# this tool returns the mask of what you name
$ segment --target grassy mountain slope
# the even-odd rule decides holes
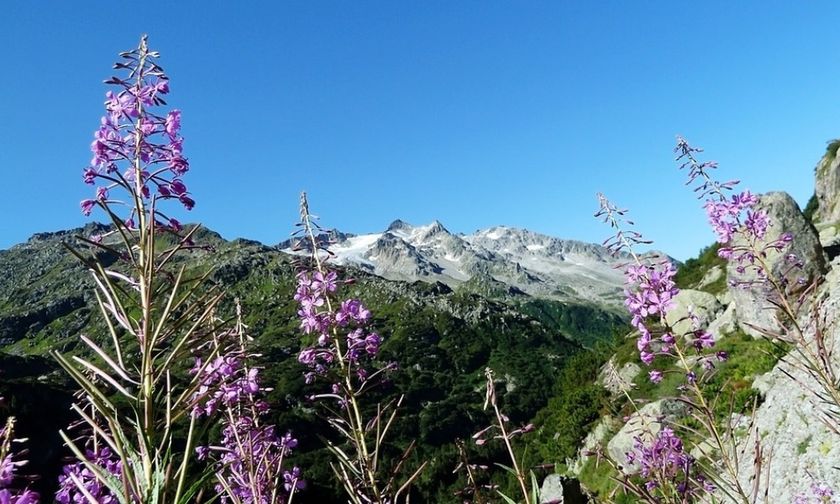
[[[483,369],[491,365],[502,383],[504,409],[514,422],[526,423],[532,419],[552,418],[582,400],[565,386],[571,368],[579,369],[583,346],[611,337],[612,329],[621,319],[594,306],[575,306],[535,299],[524,295],[502,296],[496,288],[483,292],[463,288],[455,292],[442,284],[391,282],[356,270],[346,272],[358,280],[345,288],[344,295],[360,297],[375,313],[374,327],[384,336],[383,358],[397,362],[400,368],[380,397],[404,394],[406,399],[392,438],[398,448],[417,438],[419,444],[414,459],[431,461],[415,489],[418,502],[448,502],[459,483],[452,471],[456,463],[454,438],[467,438],[490,421],[481,408],[483,397]],[[37,467],[55,468],[61,453],[56,440],[45,435],[67,424],[66,406],[71,388],[45,355],[50,348],[68,352],[80,351],[78,336],[81,332],[100,339],[105,333],[90,296],[90,281],[83,267],[59,243],[73,240],[73,236],[98,231],[94,224],[84,229],[39,235],[0,254],[0,357],[5,363],[0,381],[14,411],[29,416],[24,397],[58,398],[52,404],[58,414],[50,416],[51,425],[21,422],[21,434],[45,439],[43,450],[32,450]],[[194,270],[212,269],[211,280],[229,293],[223,309],[231,311],[234,297],[241,300],[257,351],[262,354],[266,384],[274,388],[270,398],[278,426],[295,431],[301,442],[298,458],[312,484],[300,502],[331,502],[337,497],[327,455],[319,438],[333,436],[322,420],[314,417],[305,397],[315,391],[304,383],[296,355],[302,343],[292,296],[295,270],[290,257],[276,249],[246,240],[226,241],[211,231],[202,231],[195,241],[214,250],[197,250],[184,256]],[[581,437],[593,413],[572,420],[571,437]],[[475,455],[490,462],[501,455],[491,447],[477,450]],[[14,380],[7,370],[16,369]]]

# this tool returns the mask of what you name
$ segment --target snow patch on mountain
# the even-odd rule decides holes
[[[330,247],[334,263],[359,267],[388,279],[412,281],[439,281],[454,287],[478,275],[483,278],[488,277],[517,288],[531,295],[578,302],[587,301],[614,307],[620,306],[623,277],[619,265],[627,258],[614,258],[603,246],[571,240],[565,240],[521,229],[502,226],[493,227],[467,235],[450,233],[438,220],[423,226],[415,226],[397,219],[384,232],[358,235],[336,233],[337,239]]]

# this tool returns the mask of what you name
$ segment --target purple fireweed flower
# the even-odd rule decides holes
[[[660,383],[662,381],[663,377],[663,373],[657,370],[653,370],[649,372],[649,377],[650,381],[656,384]]]
[[[838,502],[833,498],[834,494],[834,490],[825,483],[815,482],[810,486],[811,494],[810,496],[803,493],[796,496],[792,504],[835,504]]]
[[[199,377],[199,388],[192,397],[193,413],[196,417],[220,413],[222,427],[222,437],[218,445],[198,447],[195,455],[201,460],[212,459],[219,483],[215,486],[222,503],[265,504],[286,502],[291,493],[304,488],[305,484],[299,468],[292,469],[295,481],[289,486],[284,458],[299,444],[290,432],[280,436],[273,426],[263,424],[261,420],[269,411],[269,405],[259,397],[267,390],[260,385],[259,368],[248,366],[246,354],[240,339],[239,348],[235,345],[222,354],[206,359],[198,357],[190,373]],[[225,336],[237,336],[228,332]]]
[[[191,210],[194,208],[195,202],[192,198],[186,195],[182,195],[178,198],[183,205],[186,210]]]
[[[746,230],[758,239],[763,239],[770,224],[767,214],[763,211],[748,211],[745,225]]]
[[[0,461],[0,488],[5,487],[11,484],[15,476],[16,466],[15,462],[13,460],[11,455],[8,455]]]
[[[167,115],[165,121],[165,130],[170,139],[176,139],[180,130],[181,124],[181,114],[180,110],[171,110]]]
[[[93,168],[85,168],[84,170],[83,179],[86,184],[92,185],[95,183],[95,179],[98,175],[97,171]]]
[[[306,482],[302,479],[301,475],[301,471],[299,467],[295,467],[290,471],[284,472],[284,486],[287,492],[293,490],[302,490],[306,488]]]
[[[629,464],[638,464],[646,488],[650,491],[663,487],[663,483],[676,483],[677,492],[684,496],[696,496],[714,489],[714,487],[706,483],[706,479],[698,472],[694,459],[685,452],[682,440],[669,427],[663,427],[649,442],[645,442],[639,437],[635,437],[633,450],[627,454],[627,460]]]
[[[179,196],[187,193],[187,189],[184,183],[179,179],[173,179],[168,186],[169,191],[173,194]]]
[[[19,493],[9,489],[2,489],[0,492],[0,504],[38,504],[40,501],[39,494],[29,489],[25,489]]]
[[[105,82],[115,87],[105,93],[105,114],[101,119],[91,144],[92,157],[90,166],[84,168],[83,179],[86,184],[94,184],[97,177],[108,177],[107,191],[120,190],[128,194],[111,200],[104,197],[100,188],[95,199],[103,201],[114,214],[118,205],[127,205],[132,218],[137,219],[143,225],[149,225],[157,216],[167,220],[166,210],[159,204],[154,207],[155,216],[151,215],[152,189],[157,188],[156,194],[164,199],[175,198],[189,211],[196,205],[180,178],[188,171],[189,165],[183,154],[183,139],[180,135],[181,115],[180,110],[160,111],[164,103],[161,97],[169,92],[170,81],[156,62],[157,53],[148,50],[144,39],[140,46],[115,67],[126,73],[124,77],[115,76]],[[84,200],[81,210],[87,217],[95,207],[88,200]],[[177,234],[181,231],[173,226],[163,229]],[[139,177],[135,172],[139,167]]]
[[[834,494],[833,489],[828,486],[827,484],[823,483],[819,483],[815,482],[811,487],[813,495],[821,498],[828,497],[832,497]]]
[[[677,271],[669,261],[658,265],[635,264],[628,267],[625,273],[626,286],[625,291],[625,305],[630,313],[632,323],[641,334],[636,344],[642,361],[648,365],[653,361],[654,355],[650,350],[652,339],[648,324],[648,318],[655,317],[661,320],[674,303],[673,299],[679,292],[673,279]],[[666,345],[671,345],[674,341],[673,336],[667,331],[660,340]]]
[[[59,478],[59,489],[56,493],[56,502],[60,504],[72,504],[88,502],[85,491],[95,498],[98,504],[118,504],[119,500],[91,469],[81,462],[75,462],[64,466],[63,471]],[[86,450],[86,456],[87,462],[91,463],[107,474],[119,478],[122,474],[122,462],[106,447],[101,447],[98,451]],[[73,480],[78,479],[78,483]]]
[[[704,348],[709,348],[715,345],[714,335],[705,331],[695,331],[695,337],[692,343],[698,351]]]
[[[0,504],[37,504],[39,500],[39,494],[19,484],[18,479],[22,479],[17,473],[18,469],[27,464],[27,460],[21,460],[12,450],[12,445],[14,441],[14,430],[15,418],[7,418],[4,426],[0,427]],[[4,399],[0,396],[0,405],[3,405]]]
[[[294,296],[299,305],[298,314],[302,333],[317,335],[313,346],[302,348],[297,360],[308,369],[304,373],[305,383],[313,383],[318,376],[330,382],[331,389],[329,394],[315,394],[315,398],[326,397],[336,400],[341,404],[345,404],[347,391],[341,386],[337,386],[336,373],[351,376],[361,386],[374,376],[381,376],[383,371],[391,371],[389,366],[376,370],[370,369],[380,350],[383,341],[380,335],[367,329],[372,315],[360,300],[352,298],[339,301],[335,298],[342,283],[335,272],[314,272],[302,271],[297,276],[297,286]]]
[[[96,204],[95,200],[86,199],[81,201],[80,206],[84,215],[89,216]]]

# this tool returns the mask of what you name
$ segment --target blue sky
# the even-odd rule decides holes
[[[813,190],[813,169],[829,139],[840,136],[840,4],[833,2],[442,2],[142,2],[134,10],[108,2],[55,2],[6,3],[0,23],[4,78],[0,80],[0,195],[0,250],[39,232],[78,226],[88,221],[78,212],[78,201],[91,195],[80,176],[91,155],[88,147],[102,111],[105,79],[118,52],[134,47],[141,33],[147,32],[172,80],[169,103],[183,111],[183,131],[192,168],[186,180],[198,203],[186,220],[199,221],[229,238],[242,236],[273,244],[285,238],[295,224],[298,191],[305,189],[324,224],[354,233],[381,230],[395,217],[419,224],[437,218],[455,232],[504,224],[586,241],[600,241],[609,232],[592,218],[599,190],[630,210],[640,228],[661,249],[683,260],[713,240],[699,204],[683,185],[671,151],[676,134],[682,134],[721,163],[722,178],[738,178],[753,191],[788,190],[803,206]]]

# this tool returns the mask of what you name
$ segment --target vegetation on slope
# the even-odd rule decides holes
[[[727,287],[725,270],[726,268],[726,261],[717,255],[721,245],[717,242],[702,249],[696,258],[688,259],[678,270],[674,279],[677,285],[681,289],[700,289],[713,294],[719,294],[725,291]],[[716,267],[720,268],[722,274],[715,280],[705,285],[700,285],[707,274]]]
[[[401,369],[372,399],[405,395],[402,411],[393,429],[394,453],[415,439],[419,442],[413,457],[431,462],[414,488],[418,502],[447,502],[464,483],[453,471],[457,459],[454,439],[467,439],[490,422],[482,408],[484,367],[491,366],[502,383],[499,388],[503,408],[513,422],[545,425],[528,442],[529,463],[559,462],[571,453],[597,415],[600,392],[593,382],[601,361],[566,334],[590,346],[611,335],[611,328],[620,322],[617,315],[600,313],[597,308],[531,300],[500,302],[467,290],[454,291],[441,284],[391,282],[355,271],[359,278],[344,292],[362,298],[375,314],[374,326],[383,336],[382,358],[399,363]],[[305,385],[297,356],[302,340],[292,294],[295,271],[289,256],[259,244],[242,240],[227,242],[209,231],[198,238],[213,246],[214,252],[196,250],[188,259],[195,274],[212,268],[212,278],[231,294],[220,316],[231,315],[234,296],[240,299],[263,366],[265,383],[274,389],[270,396],[276,425],[294,431],[300,442],[296,461],[306,468],[310,488],[294,500],[302,502],[333,502],[340,495],[321,439],[334,439],[331,429],[315,418],[306,397],[314,391]],[[44,235],[26,245],[0,252],[0,269],[15,276],[17,283],[1,286],[0,327],[6,334],[5,360],[36,359],[42,366],[19,367],[22,371],[15,381],[3,379],[12,408],[24,419],[29,413],[17,397],[41,395],[47,400],[70,391],[39,377],[58,376],[51,361],[39,357],[52,347],[72,351],[81,332],[97,339],[106,333],[90,315],[90,300],[83,297],[65,310],[49,309],[77,296],[88,277],[83,268],[75,266],[58,243],[73,234]],[[33,456],[38,467],[56,467],[62,454],[60,442],[43,436],[67,425],[66,415],[55,414],[43,418],[21,434],[43,439],[52,447]],[[470,455],[487,462],[504,460],[499,446],[472,447]],[[49,493],[52,479],[47,469],[41,489]],[[51,406],[66,413],[66,401],[56,399]],[[504,488],[511,483],[501,474],[496,482]],[[553,440],[553,432],[563,432],[560,442]],[[26,387],[39,387],[34,395]]]

